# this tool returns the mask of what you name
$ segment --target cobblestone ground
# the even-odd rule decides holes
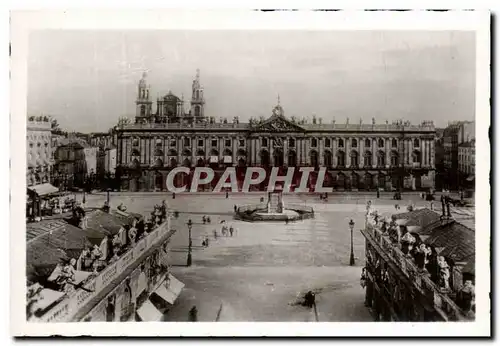
[[[378,199],[371,195],[347,196],[332,196],[327,203],[320,201],[317,196],[299,195],[285,195],[285,204],[303,204],[314,207],[316,218],[293,223],[247,223],[233,220],[232,213],[235,205],[258,203],[260,197],[266,194],[245,194],[231,195],[226,199],[224,194],[180,194],[174,200],[170,194],[152,193],[119,194],[114,193],[111,198],[112,207],[122,202],[132,212],[149,213],[153,205],[165,199],[171,208],[180,212],[180,216],[172,221],[172,228],[178,230],[171,242],[170,261],[173,266],[173,274],[187,285],[175,304],[165,316],[166,321],[186,321],[190,307],[197,306],[199,321],[214,321],[219,311],[220,321],[316,321],[312,310],[293,303],[297,296],[309,290],[317,291],[318,321],[372,321],[371,317],[364,305],[364,292],[358,283],[364,260],[364,239],[359,231],[363,226],[366,201],[371,200],[378,210],[384,213],[394,213],[394,202],[389,197]],[[186,268],[188,237],[187,220],[192,219],[193,265]],[[351,218],[356,224],[353,236],[356,267],[348,266],[350,250],[350,232],[348,224]],[[222,237],[220,223],[223,219],[237,229],[233,237]],[[87,206],[101,206],[105,199],[105,194],[87,196]],[[423,206],[428,204],[415,195],[409,195],[417,205]],[[211,217],[211,223],[205,226],[201,221],[203,214]],[[209,248],[202,247],[200,243],[205,237],[209,237]],[[398,201],[403,210],[408,201]],[[219,235],[214,238],[214,229]]]

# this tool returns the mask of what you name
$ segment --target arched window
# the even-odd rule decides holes
[[[172,149],[171,148],[168,152],[168,156],[177,156],[178,154],[176,150]]]
[[[260,155],[261,157],[261,164],[264,166],[269,166],[270,164],[270,156],[268,151],[266,150],[262,150]]]
[[[377,157],[377,164],[380,168],[381,167],[385,166],[385,153],[383,151],[379,151]]]
[[[139,146],[139,140],[138,138],[134,138],[132,141],[132,145],[135,146]]]
[[[332,154],[328,149],[324,154],[324,163],[326,167],[331,167],[333,164],[333,159]]]
[[[344,143],[343,139],[339,139],[338,142],[338,146],[339,148],[343,148],[344,147]]]
[[[312,150],[310,154],[311,164],[312,167],[317,167],[319,164],[318,159],[318,155],[317,151],[313,150]]]
[[[195,109],[195,116],[197,117],[201,116],[201,108],[200,106],[196,106]]]
[[[370,147],[371,146],[371,142],[370,139],[365,139],[365,147]]]
[[[417,148],[420,146],[420,142],[419,139],[414,139],[414,147]]]
[[[294,150],[290,150],[288,153],[288,166],[291,167],[295,167],[297,164],[297,159],[296,152]]]
[[[182,154],[184,156],[191,156],[191,151],[189,149],[185,149]]]
[[[213,148],[210,152],[210,156],[218,156],[219,154],[218,150],[214,149]]]
[[[225,150],[224,148],[223,155],[224,156],[232,156],[232,151],[230,149],[226,148]]]
[[[290,148],[291,147],[295,147],[295,140],[294,138],[290,138],[288,142]]]
[[[416,150],[415,150],[412,155],[413,161],[413,163],[421,163],[421,155],[420,151]]]
[[[372,155],[371,151],[367,151],[365,152],[364,161],[364,166],[370,167],[371,165],[372,167]]]
[[[393,167],[397,167],[399,164],[399,155],[396,151],[392,151],[391,154],[391,164]]]
[[[163,156],[163,152],[162,150],[158,148],[158,149],[155,150],[154,153],[155,156]]]
[[[146,107],[145,105],[141,105],[140,110],[140,114],[143,118],[146,114]]]
[[[378,146],[379,148],[383,148],[385,146],[385,142],[384,139],[379,139],[378,142]]]
[[[240,149],[237,151],[237,155],[240,156],[246,156],[246,151],[244,149]]]
[[[132,156],[140,156],[140,153],[138,149],[133,149],[131,155]]]
[[[356,150],[352,150],[350,155],[351,157],[351,167],[356,168],[359,166],[359,156],[357,151]]]
[[[176,167],[177,165],[177,160],[175,158],[171,158],[170,161],[170,167]]]
[[[392,139],[392,147],[395,148],[397,147],[397,140],[396,139]]]
[[[357,140],[358,139],[352,139],[351,142],[351,146],[355,148],[357,148],[358,145]]]
[[[203,149],[198,149],[197,154],[199,156],[205,156],[205,153]]]
[[[331,147],[331,139],[329,138],[325,138],[325,147]]]
[[[340,167],[344,167],[345,165],[345,153],[342,151],[338,151],[337,154],[337,166]]]

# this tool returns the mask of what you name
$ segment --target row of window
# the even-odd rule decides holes
[[[38,148],[41,148],[42,147],[42,143],[38,142],[37,145]],[[46,147],[47,149],[49,144],[46,141],[44,144],[45,149]],[[34,147],[34,143],[29,143],[29,147],[32,148]]]
[[[183,144],[186,148],[191,146],[191,138],[183,138]],[[310,142],[312,147],[314,148],[318,147],[318,138],[311,138]],[[268,138],[261,138],[261,146],[265,147],[269,146],[269,142]],[[292,138],[288,140],[288,147],[296,147],[295,139]],[[218,147],[219,139],[211,139],[211,147]],[[385,139],[378,139],[378,147],[381,148],[385,147]],[[177,147],[177,139],[171,139],[169,143],[170,147]],[[325,147],[331,147],[332,141],[330,138],[325,138]],[[198,139],[197,141],[198,147],[204,147],[205,143],[204,139]],[[224,143],[226,147],[231,147],[232,143],[232,139],[225,139]],[[358,139],[351,139],[351,147],[358,147]],[[340,138],[337,143],[339,148],[344,148],[344,140]],[[414,139],[413,146],[416,148],[420,147],[420,143],[419,139]],[[162,139],[156,139],[156,146],[161,148],[163,145]],[[396,139],[392,139],[391,144],[392,148],[397,148],[397,144],[398,144]],[[365,147],[371,147],[371,139],[365,139]],[[239,146],[244,148],[245,144],[245,139],[239,139]],[[133,139],[133,146],[135,147],[139,146],[139,139]]]

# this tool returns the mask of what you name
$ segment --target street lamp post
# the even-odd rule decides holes
[[[351,219],[349,223],[351,239],[351,243],[350,258],[350,266],[354,266],[355,265],[355,261],[353,247],[353,231],[355,224],[355,222]]]
[[[191,266],[192,262],[192,239],[191,235],[192,227],[192,221],[193,220],[189,219],[187,224],[188,228],[189,236],[189,243],[188,250],[187,265],[188,267]]]

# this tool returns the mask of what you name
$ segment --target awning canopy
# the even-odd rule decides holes
[[[185,286],[182,282],[177,279],[171,274],[169,274],[169,290],[176,294],[177,296],[180,295],[180,294],[182,290]]]
[[[154,292],[164,300],[170,304],[174,304],[175,300],[177,299],[177,295],[176,295],[171,291],[163,284],[162,283]]]
[[[174,304],[175,300],[177,299],[185,285],[173,276],[174,275],[169,274],[167,280],[158,287],[154,292],[164,300],[170,304]]]
[[[225,163],[232,163],[232,156],[224,156],[223,161]]]
[[[59,189],[55,187],[49,183],[45,183],[37,185],[28,187],[28,191],[34,192],[39,196],[43,196],[59,192]]]
[[[142,321],[147,322],[155,322],[160,321],[163,315],[162,314],[152,303],[148,298],[141,306],[137,311],[137,313]]]
[[[475,177],[471,175],[472,176],[470,176],[465,180],[470,181],[474,181],[475,179]]]
[[[210,159],[210,163],[218,163],[218,156],[211,156]]]

